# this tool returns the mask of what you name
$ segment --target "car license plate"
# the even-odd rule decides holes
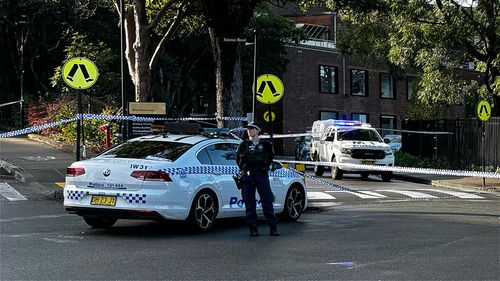
[[[364,160],[363,159],[362,164],[369,165],[374,165],[375,163],[375,161],[369,160]]]
[[[114,196],[98,196],[94,195],[91,199],[91,205],[113,206],[117,205],[116,204],[116,197]]]

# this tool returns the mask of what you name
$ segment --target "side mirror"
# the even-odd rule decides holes
[[[384,143],[389,144],[391,142],[390,139],[385,139],[384,137]]]
[[[271,164],[271,168],[270,166],[271,171],[273,171],[274,173],[274,171],[282,168],[283,167],[281,163],[273,161]]]

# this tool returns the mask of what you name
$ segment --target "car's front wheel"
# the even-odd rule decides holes
[[[391,181],[393,177],[393,173],[391,172],[384,172],[386,173],[382,173],[381,176],[383,182],[387,182]]]
[[[109,228],[115,224],[117,220],[117,218],[109,217],[83,217],[83,218],[88,225],[94,228],[98,229],[102,229]]]
[[[343,176],[343,171],[337,166],[332,166],[331,171],[331,175],[332,179],[337,180],[341,180]],[[336,159],[334,155],[331,162],[333,163],[336,163]]]
[[[323,175],[325,168],[324,166],[316,165],[315,164],[314,171],[315,176],[319,177]],[[319,162],[319,158],[318,155],[315,155],[314,157],[314,161]]]
[[[291,186],[287,193],[285,200],[284,210],[281,214],[281,219],[288,221],[295,221],[299,219],[304,209],[306,197],[303,187],[297,184],[296,184]]]
[[[212,191],[208,190],[203,190],[196,195],[192,205],[189,220],[192,226],[197,230],[202,232],[206,232],[210,230],[213,226],[215,222],[218,212],[218,202],[216,196]]]

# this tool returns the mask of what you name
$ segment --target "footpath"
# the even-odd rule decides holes
[[[13,179],[25,183],[22,187],[29,188],[31,193],[39,192],[49,198],[58,200],[62,198],[66,169],[71,163],[75,161],[75,154],[71,152],[72,147],[63,147],[53,140],[41,138],[36,135],[29,135],[20,137],[0,139],[0,181],[3,179]],[[485,191],[500,192],[500,179],[486,179],[486,186],[482,187],[482,178],[455,177],[427,175],[405,174],[396,174],[395,178],[399,180],[426,184],[439,187],[450,188],[472,191]]]

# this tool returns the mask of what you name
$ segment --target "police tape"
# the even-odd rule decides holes
[[[293,172],[301,176],[307,177],[312,179],[316,181],[329,187],[330,187],[343,191],[358,193],[360,193],[360,192],[343,186],[341,185],[335,184],[319,178],[311,175],[309,175],[296,169],[289,167],[288,169]]]
[[[160,169],[170,175],[178,175],[183,177],[189,174],[198,174],[196,175],[206,174],[210,175],[217,174],[232,175],[240,173],[240,170],[238,166],[209,165],[205,166],[194,166],[188,167],[170,168]],[[269,172],[269,176],[273,177],[296,178],[298,174],[288,169],[280,169]]]
[[[317,166],[321,166],[338,167],[342,169],[353,171],[370,171],[393,172],[409,174],[416,174],[439,175],[447,176],[491,178],[500,179],[500,173],[456,170],[436,169],[425,168],[405,167],[393,166],[373,165],[361,164],[341,163],[327,162],[307,161],[281,160],[280,161],[285,163],[300,164]]]
[[[3,133],[0,133],[0,138],[7,138],[41,131],[45,129],[56,127],[82,119],[86,120],[90,119],[105,120],[128,121],[148,122],[159,121],[192,121],[213,120],[236,121],[245,121],[248,119],[245,117],[209,117],[205,118],[197,117],[175,118],[166,118],[150,117],[132,116],[134,115],[126,116],[109,115],[95,114],[77,114],[77,117],[48,123],[45,124],[28,127],[21,129]]]
[[[326,132],[327,131],[320,131],[322,132],[308,133],[302,133],[280,134],[273,134],[273,138],[284,138],[297,137],[310,136],[314,138],[318,138]],[[455,133],[451,132],[429,131],[419,131],[401,130],[389,129],[373,128],[371,129],[382,130],[396,131],[406,133],[424,134],[439,135],[451,135]],[[261,137],[266,138],[270,138],[270,135],[264,135]]]

